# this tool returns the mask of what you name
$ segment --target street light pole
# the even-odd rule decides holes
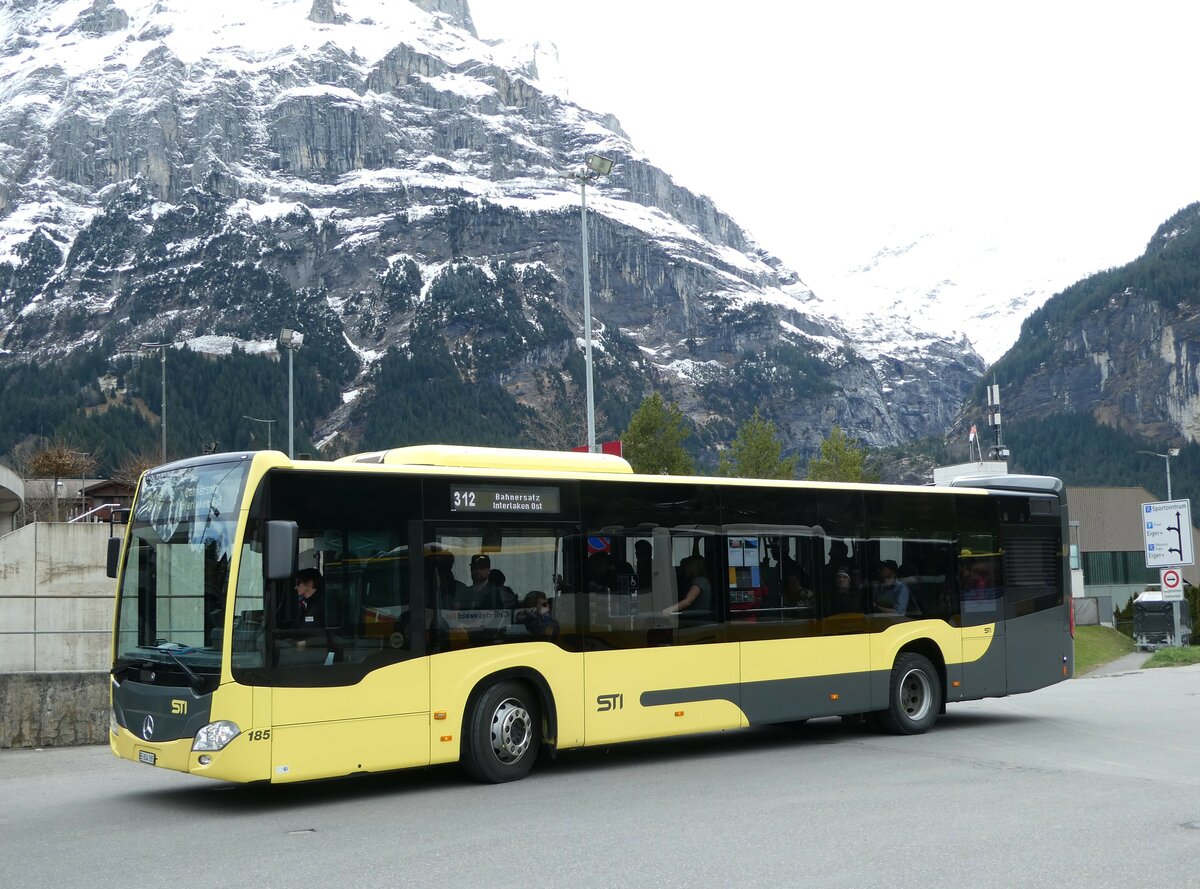
[[[167,460],[166,403],[166,348],[171,344],[162,342],[141,343],[142,350],[158,349],[160,354],[162,395],[161,402],[160,420],[162,440],[161,449],[161,462],[165,464]]]
[[[262,419],[246,415],[242,415],[242,418],[258,423],[262,423],[267,425],[268,435],[268,443],[267,447],[269,451],[272,446],[272,425],[277,421],[274,419]]]
[[[586,201],[586,179],[580,179],[581,201],[581,216],[584,318],[586,383],[586,402],[588,445],[588,453],[596,453],[593,361],[592,340],[592,318],[590,302],[590,263],[589,258]]]
[[[303,333],[294,329],[284,328],[281,333],[279,342],[288,350],[288,455],[290,459],[294,459],[294,442],[293,379],[293,354],[301,347],[304,337]]]
[[[566,174],[562,178],[576,179],[580,182],[581,202],[581,230],[583,278],[583,297],[586,385],[588,452],[593,453],[597,452],[595,421],[592,345],[592,319],[590,301],[590,263],[589,259],[586,196],[587,182],[611,173],[613,160],[598,155],[591,155],[582,171]]]
[[[1166,501],[1173,500],[1170,470],[1170,462],[1171,458],[1180,456],[1180,448],[1168,448],[1165,454],[1143,450],[1139,450],[1138,453],[1144,454],[1156,457],[1160,457],[1165,460],[1166,472]]]

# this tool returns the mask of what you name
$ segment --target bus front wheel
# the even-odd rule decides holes
[[[878,721],[887,730],[896,734],[920,734],[931,728],[937,719],[942,705],[942,689],[940,677],[937,670],[927,658],[914,652],[900,654],[894,665],[891,676],[888,709],[878,712]]]
[[[508,681],[491,686],[475,702],[464,733],[462,764],[472,778],[487,783],[500,783],[520,779],[528,773],[538,753],[541,740],[540,711],[535,693],[524,683]]]

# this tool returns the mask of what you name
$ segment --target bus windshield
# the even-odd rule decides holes
[[[117,606],[117,635],[114,674],[137,669],[139,679],[165,685],[188,685],[199,691],[214,688],[220,673],[225,602],[240,496],[251,461],[244,459],[164,469],[148,473],[142,481],[133,514]]]

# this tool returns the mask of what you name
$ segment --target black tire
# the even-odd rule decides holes
[[[524,683],[508,681],[491,686],[477,699],[464,725],[461,764],[472,778],[483,783],[502,783],[523,778],[530,770],[541,747],[541,719],[539,703],[535,693]]]
[[[939,672],[928,659],[918,653],[906,652],[898,657],[893,667],[890,684],[888,709],[877,712],[878,723],[886,730],[895,734],[911,735],[926,732],[935,724],[942,706],[943,691]]]

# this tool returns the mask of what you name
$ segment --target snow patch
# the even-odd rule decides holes
[[[212,355],[231,355],[235,346],[247,354],[269,354],[277,351],[277,343],[276,339],[258,340],[244,340],[237,337],[225,335],[205,335],[187,339],[184,344],[192,351]],[[174,344],[175,348],[180,344]]]
[[[365,349],[356,345],[343,331],[343,339],[359,359],[363,366],[367,367],[382,357],[384,353],[380,351]]]
[[[479,99],[496,93],[495,88],[475,78],[453,72],[434,77],[428,77],[420,76],[420,80],[437,90],[444,92],[449,92],[473,99]]]
[[[256,224],[266,221],[273,222],[284,218],[296,212],[306,210],[307,206],[302,203],[268,199],[264,201],[255,203],[245,199],[239,199],[229,208],[229,215],[245,215],[251,218]]]

